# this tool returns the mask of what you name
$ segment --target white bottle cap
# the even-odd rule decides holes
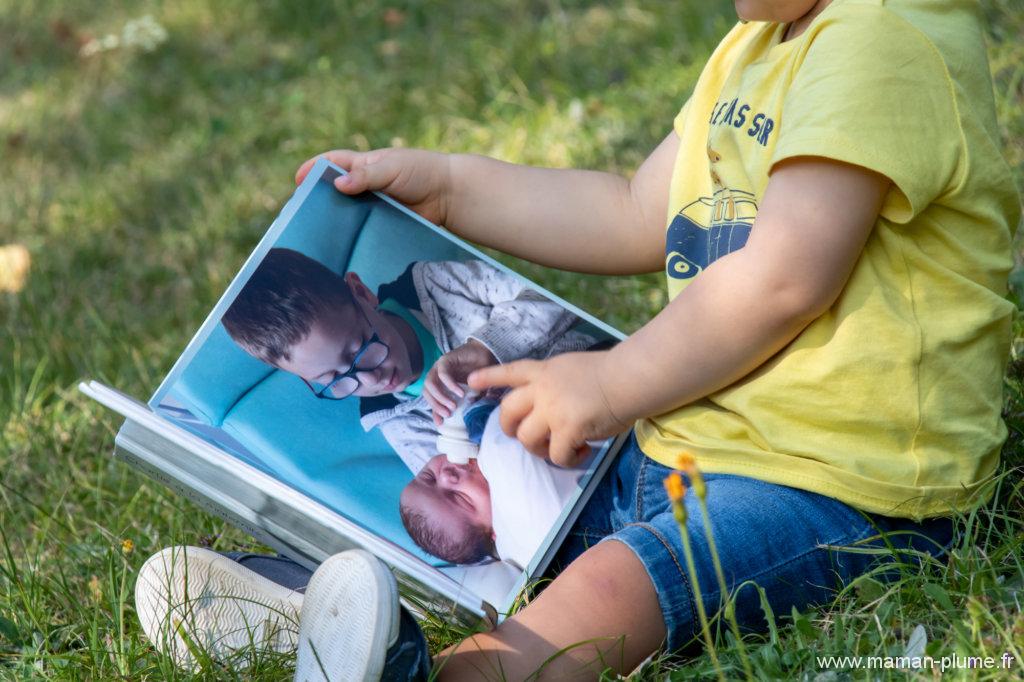
[[[470,459],[474,459],[478,456],[479,448],[476,444],[468,440],[451,438],[441,435],[438,439],[437,443],[439,452],[445,454],[449,462],[462,465],[467,464]]]

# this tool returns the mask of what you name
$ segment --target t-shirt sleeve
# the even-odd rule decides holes
[[[673,130],[681,137],[683,134],[686,118],[692,97],[691,97],[686,100],[677,114],[673,121]]]
[[[876,6],[852,4],[836,8],[812,27],[805,54],[783,102],[782,124],[771,164],[796,156],[819,156],[861,166],[888,177],[893,184],[882,205],[881,216],[896,223],[907,223],[955,182],[963,152],[962,136],[952,85],[940,53],[924,34],[893,12]]]

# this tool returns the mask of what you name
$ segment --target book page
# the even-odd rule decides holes
[[[234,457],[332,510],[458,581],[469,592],[503,612],[540,567],[538,563],[607,451],[609,443],[593,443],[593,455],[576,469],[563,469],[533,455],[501,431],[501,393],[446,395],[457,411],[439,427],[431,403],[430,369],[443,367],[457,381],[477,366],[608,348],[622,336],[380,194],[345,196],[332,187],[341,170],[321,159],[299,187],[150,402],[155,412]]]

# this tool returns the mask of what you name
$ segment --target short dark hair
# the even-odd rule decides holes
[[[352,292],[344,278],[317,261],[297,251],[284,248],[271,248],[221,320],[232,339],[248,352],[267,363],[274,365],[281,359],[290,359],[290,348],[301,341],[308,335],[313,324],[326,312],[336,310],[339,306],[355,304]]]
[[[400,504],[401,520],[408,533],[417,545],[434,556],[453,564],[473,564],[495,556],[496,551],[491,529],[469,524],[467,537],[459,538],[454,536],[440,524],[427,515],[412,509],[407,504]]]

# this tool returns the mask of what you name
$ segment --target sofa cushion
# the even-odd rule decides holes
[[[186,367],[173,387],[174,393],[196,417],[213,426],[220,426],[226,416],[241,396],[276,370],[270,366],[242,351],[229,336],[223,325],[218,323],[205,342]]]
[[[366,285],[375,291],[380,285],[396,279],[414,261],[465,259],[470,255],[464,250],[402,211],[382,201],[376,205],[366,220],[355,242],[346,269],[355,271]]]
[[[398,505],[401,489],[412,479],[412,475],[377,429],[367,433],[360,427],[357,400],[334,401],[316,398],[302,381],[290,374],[276,371],[248,391],[233,408],[223,424],[223,430],[249,448],[278,479],[434,565],[444,563],[419,549],[412,541],[401,522]]]
[[[266,378],[273,368],[249,356],[231,340],[222,324],[218,324],[181,374],[173,389],[186,401],[196,416],[215,426],[220,425],[227,413],[249,388]],[[353,198],[342,195],[328,182],[321,180],[315,184],[274,246],[298,250],[339,273],[345,268],[363,224],[377,201],[371,196]],[[236,282],[234,291],[240,290],[243,282]]]

